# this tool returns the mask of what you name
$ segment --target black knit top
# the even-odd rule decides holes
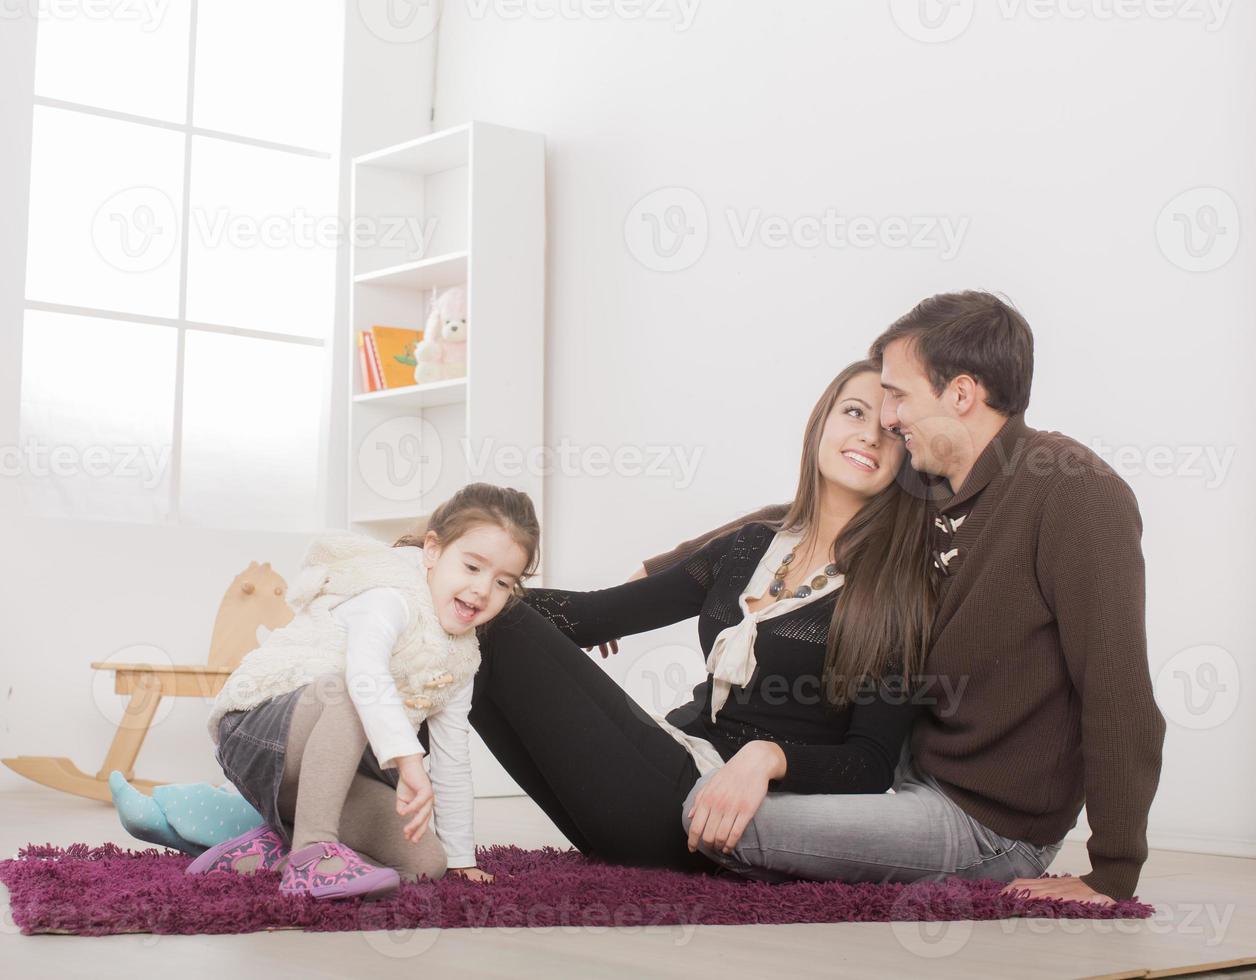
[[[694,688],[692,701],[667,713],[667,721],[686,733],[708,740],[726,762],[748,741],[765,740],[779,744],[787,760],[787,775],[770,783],[770,790],[803,793],[882,793],[890,787],[900,751],[917,712],[896,674],[856,688],[853,702],[835,711],[823,698],[821,680],[828,629],[838,590],[759,623],[754,650],[757,666],[747,686],[733,688],[713,723],[710,718],[711,676]],[[776,532],[764,523],[752,523],[716,538],[680,563],[644,578],[610,588],[583,592],[548,589],[529,590],[525,600],[576,643],[585,647],[661,627],[697,616],[699,641],[705,657],[720,632],[744,618],[738,601]]]

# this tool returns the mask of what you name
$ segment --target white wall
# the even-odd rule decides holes
[[[175,663],[204,663],[216,608],[229,581],[252,560],[267,561],[292,579],[309,535],[41,520],[25,513],[15,481],[0,477],[0,623],[0,755],[65,755],[90,774],[100,767],[122,703],[103,674],[93,676],[88,664],[131,646],[157,647]],[[4,133],[0,193],[0,410],[0,446],[17,445],[23,300],[36,24],[15,9],[0,31],[0,63],[5,66],[6,97],[0,104],[0,132]],[[346,3],[345,108],[341,159],[429,131],[433,39],[400,37],[380,27],[387,0]],[[166,700],[138,760],[137,774],[155,779],[222,780],[205,729],[208,704],[192,698]],[[328,443],[332,488],[327,524],[343,526],[345,430],[342,411],[335,411]],[[337,307],[332,405],[345,403],[347,295],[341,289]],[[26,784],[6,768],[0,768],[0,789]],[[344,167],[341,196],[347,202],[348,165]],[[337,282],[347,278],[347,254]]]
[[[1101,18],[1113,4],[1068,3],[1083,16],[1035,18],[1011,0],[979,4],[967,31],[948,43],[921,43],[899,29],[886,2],[703,2],[685,31],[677,3],[625,6],[587,2],[447,0],[440,28],[437,128],[473,118],[542,131],[549,138],[548,438],[587,447],[668,445],[703,453],[693,484],[649,476],[554,475],[548,490],[549,584],[593,588],[618,582],[644,557],[735,514],[791,493],[806,413],[826,382],[885,325],[926,294],[976,286],[1007,292],[1035,327],[1038,366],[1029,424],[1128,449],[1127,464],[1145,519],[1151,667],[1156,674],[1177,652],[1206,643],[1224,647],[1250,692],[1255,618],[1249,597],[1256,469],[1239,437],[1256,423],[1247,381],[1253,361],[1254,284],[1250,243],[1216,272],[1185,272],[1157,249],[1157,217],[1171,198],[1200,184],[1221,187],[1239,204],[1216,248],[1253,226],[1256,10],[1236,3],[1219,31],[1189,20],[1194,3],[1173,20]],[[1171,703],[1163,779],[1151,817],[1151,840],[1160,845],[1256,854],[1256,702],[1249,697],[1221,724],[1239,690],[1223,672],[1228,688],[1202,717]],[[822,215],[826,208],[875,218],[940,216],[968,224],[957,256],[945,261],[936,249],[738,245],[726,217]],[[660,273],[640,263],[626,245],[625,218],[644,194],[676,186],[696,192],[710,221],[706,251],[687,269]],[[641,692],[666,663],[669,642],[698,648],[691,624],[630,641],[608,669]],[[1190,474],[1192,447],[1239,448],[1219,487]],[[671,16],[666,22],[614,13],[653,8]],[[1185,260],[1169,215],[1165,248]],[[1171,457],[1130,465],[1155,445]]]

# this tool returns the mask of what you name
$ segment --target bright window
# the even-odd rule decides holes
[[[146,4],[47,4],[38,24],[21,406],[24,496],[34,510],[51,516],[301,531],[322,526],[325,440],[336,251],[340,243],[337,208],[344,6],[341,0],[160,0]]]

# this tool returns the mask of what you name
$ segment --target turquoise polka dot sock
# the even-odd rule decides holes
[[[240,794],[203,783],[189,784],[169,784],[155,787],[153,797],[173,830],[184,839],[207,848],[240,835],[264,823],[263,817]]]
[[[139,840],[179,850],[192,855],[199,855],[205,848],[192,843],[180,836],[167,820],[157,802],[130,785],[120,772],[114,771],[110,774],[109,786],[114,804],[122,825],[126,831]]]

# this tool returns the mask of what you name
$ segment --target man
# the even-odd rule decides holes
[[[902,436],[913,468],[936,477],[932,559],[939,576],[939,606],[925,676],[916,688],[926,705],[911,737],[910,792],[870,796],[768,796],[730,854],[714,846],[717,813],[698,826],[685,816],[691,846],[726,864],[791,871],[821,867],[824,875],[851,880],[913,880],[955,873],[983,876],[1044,871],[1085,803],[1092,832],[1088,845],[1092,870],[1079,878],[1016,877],[1008,888],[1039,896],[1106,903],[1133,895],[1146,854],[1146,819],[1159,777],[1165,723],[1153,699],[1146,652],[1141,518],[1130,487],[1092,451],[1059,433],[1030,429],[1024,422],[1033,373],[1033,336],[1021,314],[991,294],[968,292],[930,297],[876,339],[869,354],[882,365],[882,426]],[[769,506],[643,563],[649,574],[682,560],[710,539],[752,520],[776,520],[785,508]]]

